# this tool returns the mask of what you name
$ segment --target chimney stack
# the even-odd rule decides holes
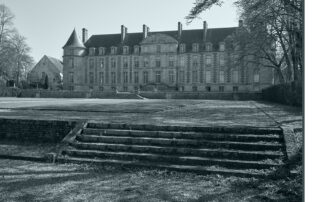
[[[239,27],[243,27],[243,20],[239,20],[239,26],[238,24]]]
[[[150,27],[147,27],[144,23],[143,25],[143,39],[144,39],[148,36],[149,28]]]
[[[85,28],[83,28],[82,31],[82,42],[85,43],[88,39],[88,30]]]
[[[206,41],[207,37],[207,30],[208,26],[206,21],[204,21],[203,24],[203,41]]]
[[[178,22],[178,38],[180,39],[182,35],[182,23],[180,22]]]
[[[121,25],[121,42],[124,42],[127,32],[127,28],[123,25]]]

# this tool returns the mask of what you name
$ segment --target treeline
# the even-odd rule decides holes
[[[0,4],[0,85],[8,81],[14,82],[16,85],[21,86],[22,82],[26,80],[27,73],[32,67],[34,63],[33,59],[30,55],[30,48],[26,42],[26,38],[19,34],[17,30],[14,25],[14,15],[8,7],[4,4]]]

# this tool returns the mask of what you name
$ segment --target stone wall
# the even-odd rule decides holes
[[[4,139],[21,141],[40,142],[55,142],[53,143],[59,142],[71,131],[76,124],[76,122],[64,121],[60,121],[38,120],[30,120],[8,119],[0,119],[0,139]]]

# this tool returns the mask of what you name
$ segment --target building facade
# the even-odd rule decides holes
[[[44,87],[51,90],[57,90],[61,88],[62,82],[62,77],[63,65],[61,61],[55,58],[44,55],[28,74],[27,78],[28,82],[31,86],[42,88]]]
[[[239,57],[239,48],[236,42],[232,40],[234,35],[243,28],[241,20],[238,27],[224,28],[209,28],[205,20],[202,29],[188,30],[183,30],[180,21],[178,25],[178,29],[174,31],[167,31],[151,32],[147,26],[143,25],[142,33],[129,33],[125,26],[121,25],[121,34],[92,35],[88,40],[88,33],[86,29],[82,29],[82,41],[78,37],[76,31],[74,30],[64,47],[63,61],[64,89],[80,91],[85,90],[110,91],[168,91],[233,92],[254,92],[271,85],[273,81],[273,69],[248,64]]]

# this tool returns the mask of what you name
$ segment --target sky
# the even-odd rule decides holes
[[[176,30],[179,20],[183,25],[183,29],[201,29],[203,25],[203,20],[207,21],[209,28],[222,27],[232,27],[238,25],[238,20],[237,10],[230,1],[226,1],[221,7],[215,6],[201,14],[199,19],[195,19],[191,24],[187,25],[185,18],[192,7],[195,0],[0,0],[0,4],[5,4],[15,14],[14,24],[20,34],[27,38],[27,43],[31,48],[31,55],[37,63],[45,54],[62,60],[62,47],[66,42],[74,28],[75,28],[79,37],[81,37],[81,28],[87,28],[89,37],[95,34],[105,34],[120,33],[120,28],[122,24],[128,28],[128,32],[142,32],[142,25],[145,24],[153,31]]]

